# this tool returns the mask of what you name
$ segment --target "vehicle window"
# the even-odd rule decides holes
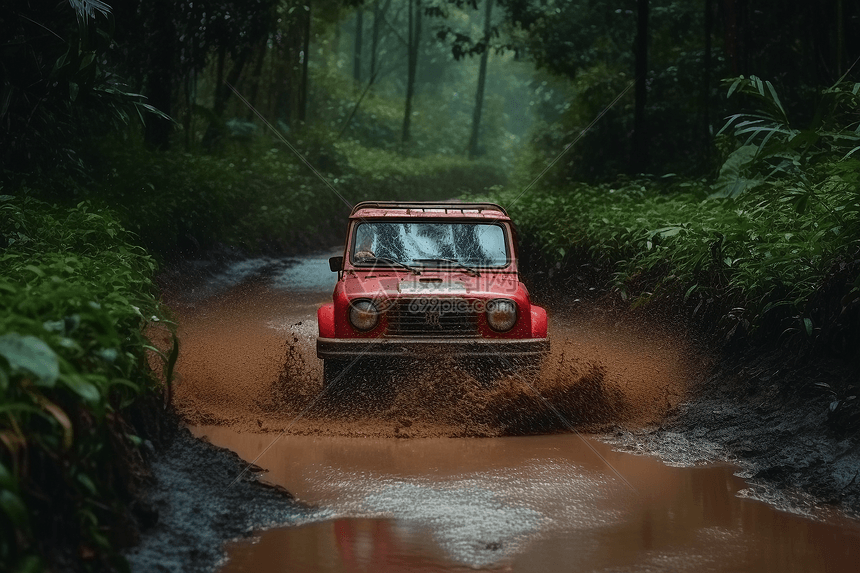
[[[438,266],[445,259],[472,267],[505,267],[509,261],[505,228],[497,224],[442,222],[407,222],[371,221],[357,224],[351,257],[354,265],[374,264],[378,258],[389,259],[406,265],[429,265]]]

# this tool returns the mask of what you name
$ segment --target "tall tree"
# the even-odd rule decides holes
[[[844,69],[845,37],[844,30],[844,13],[843,0],[836,0],[836,23],[835,21],[837,39],[836,52],[836,65],[837,75],[841,77],[843,73]]]
[[[371,34],[370,74],[371,78],[375,77],[377,73],[379,44],[380,44],[382,26],[385,21],[385,17],[392,0],[385,0],[384,4],[380,6],[379,0],[374,1],[373,24]]]
[[[176,79],[174,62],[177,36],[174,24],[174,3],[170,0],[154,0],[153,7],[164,16],[162,24],[151,32],[159,38],[153,44],[154,49],[151,53],[152,62],[151,79],[149,86],[148,95],[150,102],[168,116],[173,114],[172,104],[173,88]],[[165,120],[147,122],[145,133],[146,139],[149,144],[160,149],[166,149],[169,145],[169,138],[172,126],[170,122]]]
[[[78,152],[87,148],[88,138],[125,124],[144,110],[154,111],[138,96],[128,92],[111,56],[115,50],[111,8],[105,3],[70,0],[66,2],[6,2],[0,18],[0,37],[3,45],[0,49],[0,177],[7,172],[34,173],[80,172],[84,165],[83,155]]]
[[[710,146],[710,99],[712,64],[712,48],[713,16],[713,0],[705,0],[704,5],[704,47],[702,77],[701,113],[702,117],[701,124],[701,136],[704,147],[703,156],[707,157]]]
[[[484,95],[488,58],[490,50],[489,46],[491,26],[492,0],[485,0],[484,33],[484,49],[481,55],[477,84],[476,95],[469,145],[468,146],[468,155],[471,160],[479,155],[479,134],[481,119]]]
[[[223,80],[215,87],[213,113],[223,112],[232,93],[223,81],[238,80],[248,59],[256,50],[260,42],[268,39],[275,20],[274,11],[282,4],[282,0],[129,0],[116,3],[115,16],[117,35],[117,49],[120,65],[136,82],[141,90],[160,106],[173,112],[173,98],[177,98],[189,80],[203,71],[214,55]],[[168,122],[150,128],[147,133],[149,142],[160,147],[167,147],[169,131],[172,127]],[[209,132],[211,137],[218,130],[218,121]]]
[[[310,43],[312,14],[311,13],[311,2],[308,0],[308,4],[305,7],[305,17],[303,23],[303,35],[301,83],[299,101],[298,118],[300,122],[305,122],[307,118],[307,102],[308,86],[309,54]]]
[[[356,11],[355,22],[354,48],[353,63],[353,78],[357,84],[361,82],[362,56],[363,32],[364,25],[363,22],[363,11],[362,7],[358,7]]]
[[[412,102],[414,94],[421,30],[421,0],[408,0],[408,25],[407,48],[407,77],[405,106],[401,140],[404,144],[410,140],[410,132],[412,109]]]
[[[648,79],[649,0],[637,0],[637,33],[635,41],[635,91],[634,118],[630,167],[634,173],[640,173],[647,169],[648,163],[648,130],[645,117]]]

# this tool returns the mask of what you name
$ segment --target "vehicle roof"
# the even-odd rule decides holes
[[[503,207],[492,203],[468,202],[403,202],[365,201],[357,204],[353,207],[350,217],[352,219],[381,218],[449,218],[478,219],[494,221],[510,221],[509,216]]]

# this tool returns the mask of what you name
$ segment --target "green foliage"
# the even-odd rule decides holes
[[[656,297],[681,295],[697,314],[705,311],[728,332],[760,332],[764,335],[815,338],[823,326],[827,296],[850,301],[860,296],[860,270],[854,262],[860,249],[860,159],[856,158],[860,136],[857,114],[860,84],[840,84],[823,91],[813,125],[804,129],[792,128],[773,85],[753,77],[728,80],[729,94],[742,93],[757,104],[756,112],[731,116],[724,131],[732,131],[738,146],[729,153],[714,184],[668,176],[658,180],[619,180],[612,184],[539,185],[520,197],[518,191],[502,191],[496,198],[511,205],[514,218],[552,263],[601,265],[613,274],[612,286],[625,298],[638,305]]]
[[[330,60],[323,66],[314,66],[310,86],[311,116],[318,118],[318,126],[327,128],[342,141],[349,141],[367,147],[399,152],[404,155],[419,157],[442,155],[465,156],[474,105],[475,71],[470,68],[474,62],[446,63],[457,67],[444,73],[445,67],[440,65],[440,75],[449,76],[445,82],[439,81],[433,84],[420,85],[415,97],[411,127],[412,140],[406,147],[401,143],[404,103],[399,78],[381,75],[371,87],[362,95],[367,86],[362,84],[360,91],[338,66],[336,61]],[[500,99],[489,96],[485,100],[486,109],[482,121],[481,142],[487,153],[493,155],[509,153],[510,135],[505,128],[505,117]],[[495,88],[500,92],[512,88],[506,84]]]
[[[529,146],[543,166],[575,140],[564,160],[549,175],[555,185],[572,181],[608,182],[638,163],[631,158],[631,138],[634,127],[634,45],[637,29],[637,9],[635,1],[624,5],[588,0],[550,0],[542,3],[529,0],[504,0],[509,25],[522,29],[526,53],[548,76],[535,91],[535,99],[545,100],[536,110],[538,117]],[[649,163],[647,173],[671,172],[694,176],[710,169],[710,122],[722,113],[713,79],[729,74],[718,31],[712,30],[713,43],[709,51],[705,49],[705,3],[700,1],[650,0],[647,87],[644,122],[647,130]],[[607,107],[626,89],[630,89],[611,107]]]
[[[711,305],[720,308],[727,331],[741,321],[754,331],[771,311],[781,307],[785,328],[802,319],[801,314],[834,265],[860,246],[860,234],[827,222],[829,214],[822,204],[812,205],[802,214],[777,190],[755,196],[745,195],[736,199],[706,199],[709,187],[697,182],[680,183],[667,193],[664,184],[628,181],[613,185],[592,186],[581,184],[565,190],[535,189],[515,202],[515,192],[505,192],[496,199],[513,204],[512,214],[524,233],[534,239],[551,261],[608,265],[614,275],[612,286],[625,298],[639,305],[655,296],[684,294],[684,302],[691,303],[697,312]],[[841,195],[835,189],[830,197]]]
[[[97,0],[70,0],[62,3],[20,2],[0,22],[0,34],[4,39],[4,47],[0,54],[0,68],[3,72],[0,90],[0,120],[5,128],[0,131],[0,162],[5,168],[19,172],[61,170],[80,173],[84,170],[82,153],[91,137],[107,130],[117,129],[137,120],[143,121],[144,113],[164,116],[145,102],[145,98],[130,91],[105,63],[111,46],[113,29],[109,5]]]
[[[575,181],[603,180],[625,171],[629,156],[628,134],[632,123],[633,95],[630,86],[630,75],[624,69],[599,63],[590,68],[580,71],[576,79],[572,81],[548,78],[536,90],[536,98],[541,102],[537,111],[541,118],[534,127],[532,137],[520,162],[527,165],[528,174],[537,174],[564,151],[563,159],[546,175],[548,184],[563,185]],[[609,109],[609,104],[623,93],[622,98]]]
[[[135,482],[124,467],[135,454],[135,438],[117,415],[139,398],[157,391],[161,383],[151,374],[144,330],[164,322],[151,279],[156,264],[107,212],[95,212],[85,202],[72,209],[55,208],[29,197],[0,196],[0,241],[5,247],[0,258],[0,491],[0,560],[23,572],[40,560],[40,552],[60,546],[85,547],[106,558],[119,559],[113,550],[109,530]],[[169,385],[173,356],[166,358],[161,380]],[[63,521],[63,532],[47,534],[58,515]]]
[[[831,178],[833,171],[846,171],[837,165],[855,155],[860,147],[860,83],[839,83],[822,91],[810,124],[802,129],[793,127],[773,85],[754,76],[748,78],[742,77],[726,79],[723,83],[728,86],[728,98],[735,94],[744,96],[756,106],[756,112],[731,115],[720,133],[732,132],[735,141],[744,143],[725,160],[716,191],[721,196],[733,196],[762,184],[774,185],[790,181],[796,196],[805,198],[803,205],[815,192],[815,188],[826,183]]]
[[[390,150],[366,148],[352,141],[334,142],[331,133],[307,131],[290,143],[309,161],[316,173],[281,142],[264,135],[225,150],[221,157],[155,152],[130,143],[107,142],[102,151],[105,165],[111,166],[95,176],[101,185],[95,192],[85,191],[83,196],[107,205],[119,215],[124,226],[138,235],[142,244],[150,251],[165,258],[195,255],[218,244],[242,247],[247,250],[291,253],[341,242],[344,217],[355,202],[371,199],[448,199],[462,192],[476,193],[503,181],[495,168],[485,162],[469,162],[465,158],[434,155],[421,158],[408,158]]]

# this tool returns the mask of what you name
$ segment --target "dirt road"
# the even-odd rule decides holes
[[[312,261],[327,270],[324,257],[270,266],[254,278],[238,274],[241,283],[210,297],[207,289],[200,298],[188,292],[171,303],[178,313],[183,350],[177,368],[180,378],[175,397],[176,409],[189,424],[227,426],[240,431],[287,432],[291,434],[391,437],[453,437],[517,435],[567,429],[568,420],[580,429],[592,430],[622,423],[629,425],[656,424],[685,397],[686,383],[708,364],[707,358],[696,353],[686,340],[656,325],[617,324],[595,312],[551,313],[552,352],[536,380],[502,376],[489,388],[479,383],[470,369],[441,357],[390,372],[374,371],[366,389],[355,377],[343,379],[342,399],[321,397],[321,361],[315,357],[316,307],[329,300],[334,274],[309,273]],[[566,418],[562,421],[546,407],[545,398]]]
[[[718,459],[725,453],[678,435],[674,468],[652,457],[619,453],[601,442],[569,431],[613,433],[634,450],[630,437],[657,427],[691,400],[689,385],[703,377],[713,363],[675,327],[655,322],[632,322],[569,302],[549,305],[553,351],[536,380],[502,376],[495,385],[483,386],[470,372],[440,358],[395,374],[377,373],[370,378],[391,378],[384,387],[356,381],[348,393],[321,396],[321,368],[314,354],[315,308],[328,299],[334,276],[328,273],[326,255],[295,260],[242,261],[204,280],[178,286],[168,295],[179,320],[183,348],[174,400],[177,411],[195,432],[268,470],[264,479],[282,486],[321,512],[305,526],[270,530],[253,543],[234,543],[224,571],[419,571],[451,571],[489,568],[514,571],[696,571],[853,571],[860,540],[858,523],[808,507],[805,516],[780,511],[752,499],[756,492],[734,474],[738,469],[724,464],[696,465]]]

